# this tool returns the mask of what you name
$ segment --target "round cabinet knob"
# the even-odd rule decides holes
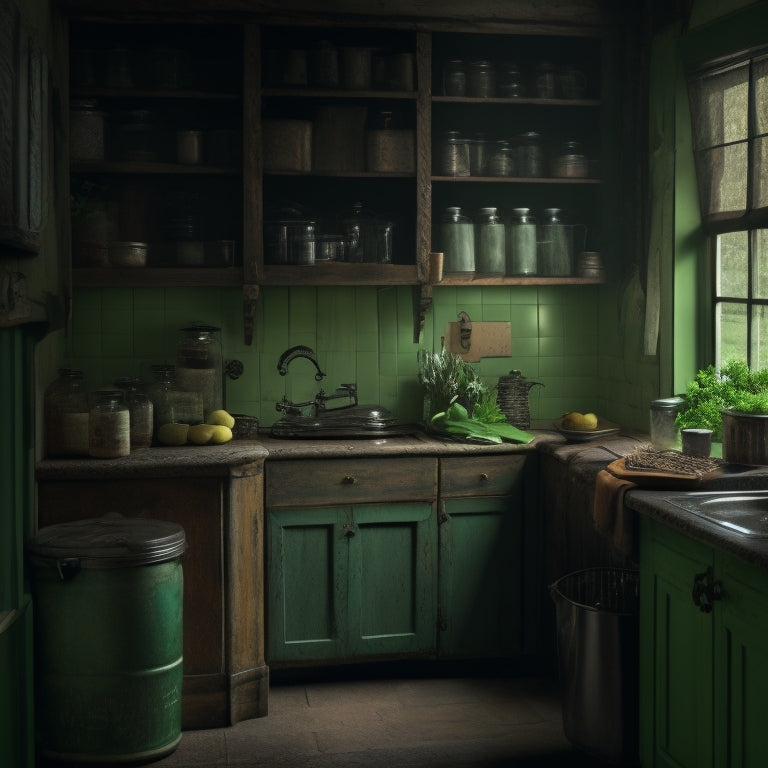
[[[351,485],[356,484],[357,481],[355,477],[348,475],[343,478],[342,483],[344,484]]]
[[[484,472],[480,474],[480,480],[484,482],[485,482],[489,480],[489,475],[486,473]]]

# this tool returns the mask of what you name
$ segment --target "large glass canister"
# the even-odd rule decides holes
[[[537,275],[537,228],[536,221],[529,208],[514,208],[509,223],[506,244],[506,272],[507,276],[530,275]]]
[[[88,455],[89,451],[88,435],[89,409],[87,392],[82,370],[59,369],[59,375],[47,388],[44,395],[44,414],[47,455],[51,457],[79,456]]]
[[[130,415],[125,400],[123,391],[119,389],[106,389],[95,392],[95,402],[89,414],[89,455],[96,458],[116,458],[128,456],[130,452]]]
[[[223,363],[220,333],[220,328],[208,325],[199,324],[180,329],[176,347],[175,382],[179,388],[189,392],[197,392],[202,396],[203,420],[207,419],[210,412],[223,408]]]
[[[675,420],[684,402],[682,398],[677,396],[650,401],[650,431],[651,443],[655,448],[663,450],[675,448],[679,448],[681,444],[679,430]]]
[[[561,220],[561,208],[548,208],[543,211],[543,218],[540,228],[540,234],[538,246],[538,270],[540,275],[547,276],[570,276],[573,272],[573,228]]]
[[[485,60],[477,60],[470,63],[468,75],[468,95],[472,97],[481,98],[491,98],[496,96],[496,71],[494,66],[491,61]]]
[[[443,91],[445,96],[462,97],[467,95],[467,75],[466,64],[463,60],[457,59],[452,59],[445,62],[443,68]]]
[[[195,392],[188,392],[177,387],[175,381],[175,370],[173,365],[159,364],[152,366],[153,380],[146,388],[147,396],[152,404],[154,433],[163,425],[170,423],[197,424],[203,421],[203,405],[201,393]]]
[[[544,162],[544,154],[541,142],[541,135],[533,130],[520,135],[517,140],[517,150],[516,155],[517,175],[521,177],[532,178],[542,177],[545,175]]]
[[[504,275],[506,266],[505,239],[505,225],[499,218],[496,207],[479,208],[476,225],[477,242],[476,247],[476,273],[480,275]]]
[[[444,274],[471,273],[475,272],[475,244],[474,225],[471,219],[461,214],[461,209],[457,207],[448,207],[444,213],[441,224],[441,234],[442,250],[444,254]]]
[[[515,174],[515,161],[513,153],[508,141],[504,140],[500,140],[495,143],[493,150],[487,160],[486,172],[488,176],[500,177],[511,176]]]

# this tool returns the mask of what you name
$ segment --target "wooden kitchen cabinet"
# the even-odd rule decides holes
[[[495,456],[472,458],[440,458],[439,545],[439,620],[438,653],[443,658],[513,657],[536,650],[531,647],[538,619],[536,537],[531,537],[531,522],[537,518],[532,492],[536,486],[531,467],[531,459],[524,456]]]
[[[267,554],[268,602],[267,656],[271,666],[432,654],[435,646],[436,597],[436,527],[435,523],[436,461],[430,458],[365,459],[267,462],[266,470]]]
[[[241,720],[267,714],[268,669],[265,663],[263,634],[262,515],[263,473],[260,464],[233,469],[232,475],[216,476],[99,478],[38,479],[38,527],[117,512],[129,517],[168,520],[184,527],[187,547],[182,559],[184,581],[183,630],[184,673],[182,695],[182,728],[211,728],[231,725]]]
[[[714,550],[644,517],[641,521],[640,562],[641,613],[640,618],[640,730],[641,758],[644,766],[706,768],[710,766],[762,766],[768,751],[764,696],[768,681],[768,654],[765,641],[768,631],[768,575],[727,553]],[[704,612],[693,602],[694,579],[714,585],[716,595],[710,612]]]

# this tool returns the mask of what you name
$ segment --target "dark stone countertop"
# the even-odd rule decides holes
[[[667,491],[631,490],[625,496],[625,506],[638,513],[644,515],[710,547],[732,554],[744,561],[763,570],[768,570],[768,538],[753,537],[733,532],[722,526],[679,508],[668,501],[669,496],[677,492]],[[762,477],[761,486],[751,485],[753,489],[759,488],[768,489],[768,475],[763,467],[748,478],[753,482],[757,482],[758,477]],[[726,490],[720,486],[718,490]]]

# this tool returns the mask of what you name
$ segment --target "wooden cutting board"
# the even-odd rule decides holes
[[[477,362],[485,357],[511,357],[511,322],[482,322],[472,322],[469,343],[469,350],[462,349],[461,338],[461,322],[452,322],[448,324],[445,336],[445,347],[449,352],[459,355],[467,362]]]

